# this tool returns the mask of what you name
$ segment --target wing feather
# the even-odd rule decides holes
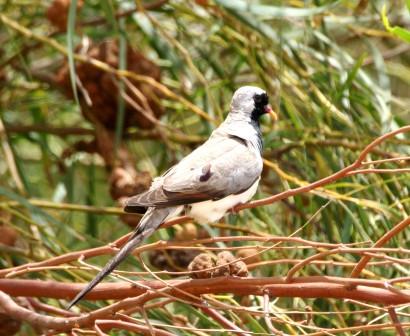
[[[219,199],[232,194],[236,194],[250,187],[260,175],[262,168],[262,160],[259,153],[248,147],[247,143],[234,137],[220,137],[215,139],[211,137],[206,143],[194,151],[169,170],[162,176],[154,180],[150,190],[128,199],[125,211],[130,212],[139,207],[162,207],[189,204],[212,199]]]

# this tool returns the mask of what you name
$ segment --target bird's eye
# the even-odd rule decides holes
[[[263,94],[255,94],[253,98],[254,98],[255,106],[258,107],[262,107],[268,104],[269,103],[269,99],[266,93],[261,93]]]
[[[261,100],[263,101],[261,101],[264,106],[269,104],[269,99],[267,94],[265,93],[262,94],[262,98]]]

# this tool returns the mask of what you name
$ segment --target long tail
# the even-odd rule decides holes
[[[118,266],[139,244],[155,232],[155,231],[164,221],[168,215],[175,211],[175,207],[170,207],[168,208],[149,208],[141,220],[137,228],[124,246],[119,251],[104,267],[87,286],[80,291],[67,307],[68,310],[79,301],[91,290]]]

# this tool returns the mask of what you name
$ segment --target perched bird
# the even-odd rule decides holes
[[[244,86],[235,91],[231,102],[230,111],[226,119],[211,135],[207,141],[167,171],[161,176],[154,179],[149,190],[128,199],[125,208],[126,212],[140,212],[143,207],[147,209],[139,224],[127,242],[97,275],[69,304],[69,309],[80,300],[119,264],[137,246],[154,232],[165,221],[178,215],[183,211],[200,223],[207,223],[214,222],[223,217],[225,213],[239,204],[247,202],[256,192],[263,166],[262,155],[262,142],[259,119],[263,114],[270,113],[275,116],[269,104],[268,96],[264,90],[251,86]]]

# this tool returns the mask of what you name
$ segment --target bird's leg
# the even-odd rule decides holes
[[[242,204],[245,204],[242,202],[240,202],[238,203],[234,206],[230,208],[230,211],[231,213],[236,215],[237,213],[238,215],[239,210],[237,210],[237,207]]]

